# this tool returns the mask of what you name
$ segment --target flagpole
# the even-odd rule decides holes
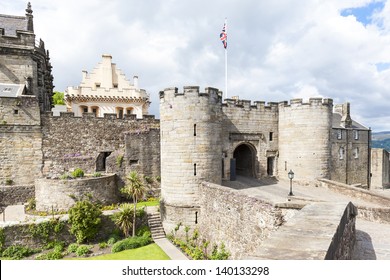
[[[228,75],[227,60],[228,56],[227,58],[227,46],[225,49],[225,99],[229,98],[228,97]],[[225,29],[226,27],[225,31],[227,34],[227,18],[225,18]]]
[[[227,60],[227,48],[225,48],[225,99],[229,98],[228,97],[228,75]]]

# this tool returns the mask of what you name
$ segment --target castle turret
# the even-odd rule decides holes
[[[198,188],[200,183],[204,181],[220,184],[222,175],[222,156],[221,125],[222,99],[217,89],[206,88],[204,93],[199,93],[199,87],[184,87],[184,93],[178,93],[177,88],[170,88],[160,92],[161,163],[161,212],[164,229],[168,233],[180,223],[187,226],[196,225],[200,216],[198,200]]]
[[[310,98],[308,103],[303,103],[301,99],[292,99],[289,106],[286,101],[279,104],[279,162],[278,166],[279,172],[279,178],[283,180],[288,178],[287,173],[292,169],[295,173],[295,179],[302,183],[314,181],[317,178],[330,178],[331,139],[330,139],[332,124],[332,115],[333,103],[332,99]]]

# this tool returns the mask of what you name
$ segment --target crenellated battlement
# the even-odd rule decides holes
[[[183,96],[191,98],[206,97],[207,97],[211,100],[214,100],[215,103],[221,103],[222,101],[222,92],[215,88],[210,87],[206,87],[204,91],[205,92],[200,92],[200,87],[198,86],[184,86],[183,88],[183,92],[179,92],[177,87],[166,88],[165,90],[161,91],[160,92],[160,99],[169,99],[171,100],[177,97]]]
[[[289,101],[285,101],[279,102],[279,107],[291,107],[310,106],[333,106],[333,99],[327,98],[311,98],[310,97],[309,102],[303,102],[303,99],[301,98],[290,99],[290,103],[287,102]]]
[[[225,108],[233,108],[231,109],[241,108],[245,110],[256,110],[261,112],[262,111],[277,111],[278,109],[278,103],[274,102],[270,102],[266,103],[265,101],[255,101],[254,100],[253,105],[251,100],[230,99],[225,99],[225,102],[221,105]]]

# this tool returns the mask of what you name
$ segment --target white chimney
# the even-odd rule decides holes
[[[139,89],[138,80],[138,76],[134,76],[133,79],[133,84],[136,89]]]

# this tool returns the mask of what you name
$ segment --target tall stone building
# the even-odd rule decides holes
[[[79,87],[68,87],[65,94],[65,101],[69,111],[75,112],[75,116],[82,116],[83,113],[93,113],[99,117],[103,117],[105,113],[116,114],[118,118],[123,118],[124,115],[135,115],[141,119],[143,115],[147,115],[150,102],[149,97],[145,90],[138,87],[138,77],[134,76],[132,84],[128,81],[123,73],[117,68],[116,64],[112,63],[112,55],[103,54],[101,62],[95,67],[91,73],[83,71],[82,81]]]
[[[41,40],[37,41],[34,33],[32,9],[30,3],[28,3],[25,16],[0,15],[0,83],[26,85],[26,95],[35,95],[38,99],[39,107],[41,112],[50,111],[52,106],[53,78],[51,71],[52,67],[50,62],[49,53],[45,48],[45,43]]]

